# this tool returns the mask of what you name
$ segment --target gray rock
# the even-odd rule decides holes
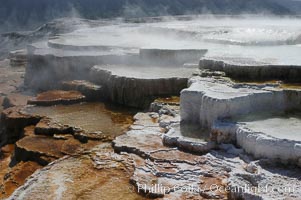
[[[143,67],[118,65],[120,66],[94,66],[90,71],[91,80],[97,84],[103,85],[110,100],[116,103],[133,107],[149,107],[150,103],[156,98],[154,97],[163,96],[178,95],[182,89],[186,87],[188,79],[192,74],[195,69],[185,68],[163,67]]]

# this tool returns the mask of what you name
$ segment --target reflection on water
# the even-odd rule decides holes
[[[301,139],[301,113],[283,113],[275,115],[274,115],[270,113],[264,113],[255,115],[250,115],[243,117],[242,117],[237,121],[244,123],[246,127],[256,132],[262,132],[274,137],[282,139],[298,140],[299,142]]]
[[[132,111],[127,108],[123,108],[102,103],[80,103],[82,104],[66,105],[60,105],[48,107],[34,107],[26,108],[25,112],[49,117],[62,124],[80,128],[88,132],[101,132],[104,134],[112,136],[116,136],[120,135],[132,124],[135,111],[133,109]]]

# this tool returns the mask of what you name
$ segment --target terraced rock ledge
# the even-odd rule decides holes
[[[292,199],[298,199],[301,186],[297,178],[301,174],[298,169],[291,168],[289,174],[279,175],[287,172],[287,168],[276,166],[271,162],[257,161],[246,155],[242,149],[238,149],[231,145],[219,145],[218,150],[212,150],[202,155],[195,155],[183,152],[175,148],[164,146],[162,140],[167,127],[180,122],[178,117],[179,111],[179,106],[157,103],[161,108],[156,112],[139,113],[134,116],[135,121],[126,134],[119,136],[113,141],[113,149],[110,143],[100,144],[82,154],[70,155],[64,157],[51,163],[42,169],[37,171],[27,180],[25,184],[16,190],[9,199],[28,199],[45,197],[50,199],[61,198],[81,198],[96,199],[103,195],[107,198],[130,199],[147,199],[151,198],[162,199],[226,199],[283,198],[288,197]],[[284,193],[279,190],[273,190],[273,192],[261,193],[251,190],[247,192],[240,190],[241,186],[252,187],[263,186],[268,183],[280,188],[294,184],[295,192]],[[47,187],[47,194],[39,193]],[[173,114],[166,114],[173,107]],[[119,188],[112,189],[116,183]],[[86,192],[92,190],[94,192]]]
[[[196,68],[175,67],[161,67],[151,66],[147,67],[135,66],[127,66],[121,65],[117,66],[108,65],[104,66],[95,66],[91,69],[90,74],[92,82],[103,85],[107,96],[111,101],[119,104],[134,107],[147,108],[156,97],[175,95],[179,94],[182,89],[186,87],[188,78],[191,77],[196,70]]]
[[[240,58],[212,58],[208,57],[210,58],[205,58],[200,60],[199,65],[200,68],[213,70],[214,71],[222,71],[226,73],[226,75],[232,78],[240,80],[254,81],[275,80],[282,80],[288,82],[301,82],[301,65],[288,65],[276,63],[264,62],[260,61],[256,61],[252,59]]]
[[[28,45],[27,51],[15,51],[10,54],[11,68],[8,60],[0,62],[4,67],[0,69],[1,86],[0,99],[1,120],[0,129],[0,198],[17,199],[139,199],[179,200],[186,199],[230,199],[299,200],[301,195],[301,125],[301,89],[301,66],[284,63],[299,63],[296,33],[283,33],[277,26],[270,29],[255,26],[254,30],[260,30],[260,41],[250,36],[250,31],[244,27],[207,27],[211,17],[204,20],[194,20],[184,17],[182,21],[157,20],[161,23],[122,23],[118,21],[90,22],[70,23],[74,32],[52,35],[49,39]],[[245,41],[235,40],[237,31],[244,33]],[[289,41],[293,42],[282,55],[280,51]],[[280,40],[262,34],[275,33]],[[247,53],[252,58],[243,58]]]
[[[295,125],[301,117],[297,114],[295,119],[278,118],[278,120],[269,123],[269,118],[265,119],[261,116],[269,115],[271,120],[277,115],[287,113],[293,110],[296,111],[301,109],[301,90],[282,87],[280,83],[265,83],[259,84],[236,83],[224,77],[213,77],[209,78],[195,77],[189,80],[190,87],[181,91],[181,119],[183,122],[197,124],[202,128],[206,128],[211,132],[210,137],[211,141],[219,143],[231,143],[237,145],[257,158],[268,158],[288,164],[300,165],[300,160],[301,156],[299,148],[301,141],[301,137],[299,137],[300,127]],[[247,116],[254,116],[253,121],[247,122],[242,121]],[[261,129],[258,127],[266,127]]]

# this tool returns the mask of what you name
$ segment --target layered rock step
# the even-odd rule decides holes
[[[172,126],[171,126],[169,130],[163,137],[163,144],[169,146],[173,147],[177,147],[182,150],[192,153],[202,154],[206,153],[215,148],[216,148],[216,145],[214,141],[210,141],[210,132],[207,130],[203,129],[199,126],[197,125],[181,124],[177,124]]]
[[[122,134],[132,122],[132,116],[131,112],[113,107],[113,106],[107,108],[103,103],[84,103],[82,104],[47,106],[27,106],[13,107],[5,110],[2,114],[2,121],[5,125],[1,134],[1,146],[8,143],[16,143],[14,155],[14,161],[18,162],[25,161],[35,161],[41,165],[45,165],[66,155],[76,155],[100,143],[113,140],[118,135]]]
[[[103,103],[82,103],[78,104],[49,106],[46,107],[42,106],[28,106],[23,109],[22,112],[27,114],[40,116],[43,118],[36,124],[35,133],[41,135],[55,136],[67,134],[71,134],[78,139],[82,141],[93,140],[110,141],[129,127],[132,122],[132,111],[111,105],[106,105]]]
[[[28,104],[42,106],[48,106],[60,104],[68,105],[69,104],[73,104],[81,102],[83,102],[86,98],[83,94],[77,91],[72,91],[56,90],[53,90],[41,93],[40,93],[34,98],[28,100]]]
[[[34,133],[37,135],[43,135],[54,136],[55,134],[58,135],[70,134],[74,134],[76,128],[66,125],[62,124],[58,122],[53,119],[44,117],[35,125]]]
[[[25,76],[25,85],[33,89],[44,90],[55,89],[59,87],[59,83],[63,81],[78,80],[82,79],[89,80],[89,70],[95,65],[112,65],[135,66],[143,66],[149,68],[156,66],[167,67],[165,66],[176,67],[180,67],[186,63],[197,63],[199,59],[207,53],[207,49],[201,49],[173,48],[168,49],[164,48],[144,48],[138,47],[134,44],[128,45],[110,45],[105,41],[102,43],[96,45],[80,35],[75,35],[71,38],[67,35],[62,34],[55,39],[51,39],[47,42],[40,42],[32,44],[28,46],[28,64]],[[74,38],[80,38],[77,40]]]
[[[248,153],[253,155],[257,158],[267,158],[279,161],[285,164],[291,164],[301,166],[301,138],[300,134],[301,130],[300,122],[301,118],[300,114],[273,115],[269,114],[262,114],[260,115],[256,115],[240,118],[233,122],[217,122],[213,127],[213,134],[219,143],[225,143],[231,141],[244,149]]]
[[[91,141],[84,144],[77,140],[70,134],[62,138],[51,137],[42,135],[28,135],[16,142],[14,157],[17,162],[24,161],[34,161],[44,166],[51,162],[52,162],[66,155],[76,155],[88,149],[90,149],[94,146],[100,143],[100,142]]]
[[[276,117],[282,113],[299,110],[301,105],[301,89],[285,88],[279,84],[271,83],[256,84],[240,83],[235,83],[225,78],[220,77],[216,78],[207,78],[195,77],[190,80],[190,87],[181,91],[181,121],[191,123],[198,125],[202,128],[207,128],[210,132],[210,141],[218,143],[232,143],[239,146],[257,158],[266,158],[296,165],[300,165],[299,163],[301,156],[299,148],[301,138],[299,135],[301,128],[298,124],[300,115],[296,113],[295,117],[288,117],[291,115]],[[183,140],[183,134],[177,137],[176,130],[164,136],[172,143],[176,143]],[[168,138],[169,134],[174,135],[174,138]],[[190,136],[190,140],[193,140],[193,136]],[[199,136],[204,133],[200,131]]]
[[[301,66],[295,65],[275,64],[267,62],[261,62],[250,59],[244,58],[212,58],[208,57],[210,58],[205,58],[201,59],[199,63],[199,67],[203,69],[209,69],[215,71],[221,71],[225,72],[227,76],[235,79],[242,80],[256,81],[269,80],[281,80],[289,82],[301,82]]]
[[[31,106],[26,106],[27,102],[29,104],[44,106],[48,106],[62,104],[66,105],[73,104],[84,101],[87,98],[78,91],[62,91],[56,90],[54,91],[50,91],[38,94],[37,97],[33,98],[29,96],[18,94],[11,94],[6,96],[3,100],[3,105],[5,109],[1,114],[1,123],[3,124],[1,128],[1,146],[8,143],[13,143],[22,137],[23,133],[23,129],[27,126],[32,125],[36,125],[43,117],[43,115],[36,114],[25,111],[30,110]]]
[[[204,128],[210,128],[216,120],[221,119],[234,117],[236,116],[265,111],[274,112],[289,110],[297,108],[300,106],[301,98],[301,90],[292,90],[280,89],[279,85],[269,84],[256,85],[241,84],[237,84],[224,78],[205,78],[195,77],[190,79],[189,88],[185,89],[181,92],[181,117],[183,121],[197,123]]]
[[[196,70],[195,68],[191,68],[177,67],[178,68],[149,66],[149,67],[130,66],[120,65],[107,65],[103,66],[94,66],[90,72],[91,80],[98,84],[103,85],[110,100],[116,103],[128,106],[137,107],[147,107],[157,96],[164,96],[177,95],[182,89],[186,87],[188,79]]]
[[[60,82],[68,80],[78,80],[87,79],[89,75],[89,69],[95,65],[100,64],[116,64],[136,62],[139,58],[138,50],[133,51],[126,49],[118,49],[112,52],[106,49],[94,50],[69,50],[57,48],[52,48],[48,46],[47,42],[41,42],[39,43],[35,43],[28,46],[28,65],[26,69],[25,80],[25,84],[32,89],[41,90],[46,90],[58,88],[60,87]]]

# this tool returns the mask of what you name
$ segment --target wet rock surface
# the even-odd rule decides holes
[[[78,139],[84,142],[90,139],[106,141],[110,141],[125,131],[129,127],[132,122],[133,111],[108,104],[100,103],[83,103],[79,104],[50,106],[51,107],[33,106],[24,108],[22,111],[27,114],[32,115],[36,115],[44,117],[37,125],[35,132],[38,134],[51,135],[66,134],[66,133],[73,134]]]
[[[84,95],[77,91],[71,91],[55,90],[51,90],[53,91],[49,91],[38,94],[35,98],[30,99],[27,104],[43,106],[48,106],[60,104],[64,104],[65,105],[78,103],[84,101],[86,97]]]
[[[159,126],[160,119],[164,114],[150,112],[148,113],[139,113],[134,117],[135,121],[128,132],[124,135],[118,136],[113,142],[113,150],[110,143],[101,144],[90,150],[86,150],[84,154],[71,155],[58,160],[38,171],[21,187],[14,192],[10,199],[28,199],[32,197],[41,198],[41,190],[47,190],[47,199],[59,198],[64,199],[72,197],[79,199],[111,199],[112,195],[116,199],[142,199],[146,198],[169,199],[219,199],[240,198],[247,199],[260,198],[267,199],[271,198],[280,199],[287,197],[298,200],[301,185],[298,179],[300,170],[292,167],[288,173],[287,168],[273,166],[273,162],[266,160],[257,161],[246,155],[242,149],[238,149],[233,146],[221,146],[216,150],[211,150],[207,153],[200,155],[182,152],[176,148],[171,148],[163,145],[162,138],[166,129]],[[258,193],[254,190],[244,190],[243,187],[256,187],[268,185],[271,183],[275,187],[290,187],[292,182],[296,190],[292,192],[271,191],[271,187],[265,192]],[[86,183],[89,178],[89,184]]]
[[[132,114],[103,104],[85,105],[76,104],[70,108],[58,105],[52,106],[43,107],[31,106],[26,106],[27,100],[30,96],[20,94],[18,90],[21,84],[18,68],[4,68],[0,67],[3,74],[3,81],[1,91],[1,105],[4,103],[5,108],[9,107],[2,112],[1,117],[1,146],[7,143],[15,143],[16,147],[8,151],[6,145],[1,149],[0,154],[1,171],[0,175],[1,183],[0,181],[1,198],[5,198],[11,195],[14,190],[22,185],[28,177],[38,169],[66,155],[78,156],[86,154],[84,152],[105,141],[110,141],[116,136],[113,134],[121,134],[132,122]],[[76,137],[76,133],[80,133],[84,139],[84,144]],[[57,96],[50,92],[46,97],[57,99]],[[93,142],[87,139],[89,134],[93,135]],[[118,181],[123,172],[120,172],[116,178]],[[91,119],[90,124],[85,122],[87,118]],[[111,172],[106,176],[111,177],[115,172]],[[98,123],[100,126],[93,126]],[[60,104],[60,102],[55,102],[55,104]],[[48,115],[53,118],[45,117]],[[100,127],[106,127],[104,130]],[[22,72],[24,75],[24,67]],[[33,112],[36,108],[37,112]],[[108,185],[111,187],[112,183]]]
[[[31,135],[23,138],[16,142],[15,153],[14,157],[18,162],[23,161],[34,161],[44,166],[51,162],[52,162],[66,155],[76,155],[81,153],[88,149],[90,149],[97,144],[101,143],[96,141],[95,142],[91,141],[83,144],[78,140],[74,139],[72,135],[67,135],[63,138],[52,137],[39,135]]]
[[[35,161],[42,165],[45,165],[65,155],[71,155],[78,154],[86,149],[90,149],[97,144],[104,141],[111,141],[118,135],[122,134],[132,122],[132,116],[130,112],[122,111],[122,110],[106,108],[104,104],[98,103],[85,103],[85,104],[65,106],[45,107],[25,106],[16,111],[12,109],[11,115],[16,116],[17,120],[23,120],[18,130],[16,130],[20,135],[16,143],[15,156],[16,161]],[[92,119],[88,122],[82,119],[87,118],[87,117]],[[30,123],[33,119],[35,123]],[[28,125],[35,125],[33,126],[25,127]],[[23,127],[24,131],[20,129]]]
[[[98,198],[111,199],[112,195],[117,199],[132,199],[134,198],[141,199],[153,197],[170,198],[174,198],[190,196],[197,198],[214,198],[225,199],[226,197],[224,193],[204,191],[200,193],[196,191],[195,193],[182,193],[183,187],[193,184],[200,184],[205,187],[211,183],[223,185],[223,176],[204,173],[199,167],[206,162],[206,158],[196,156],[163,146],[161,137],[163,133],[156,120],[151,116],[155,113],[141,113],[135,116],[136,121],[133,126],[134,129],[128,132],[126,142],[124,136],[119,136],[114,143],[114,150],[119,152],[119,154],[114,153],[109,144],[100,145],[78,157],[63,158],[47,166],[40,171],[36,172],[25,184],[23,188],[19,188],[10,198],[12,199],[40,197],[42,188],[48,188],[48,199],[53,199],[58,197],[65,198],[76,195],[76,198],[83,198],[94,199]],[[158,187],[159,183],[162,186],[171,188],[169,192],[164,193],[160,190],[150,189],[153,187]],[[85,177],[89,178],[91,184],[79,187],[81,181],[86,181]],[[144,136],[138,138],[146,138],[137,142],[137,137],[132,133],[136,131]],[[92,173],[98,178],[91,182],[90,173]],[[112,185],[117,184],[118,181],[118,189],[112,190]],[[201,168],[211,171],[212,167],[207,166]],[[124,141],[123,146],[120,150],[118,143]],[[80,169],[85,169],[84,176]],[[61,177],[68,176],[68,180]],[[54,191],[49,188],[57,188]],[[93,193],[87,192],[93,189]],[[166,155],[173,155],[171,158]],[[150,143],[153,139],[157,140]],[[88,191],[83,193],[79,191]],[[153,133],[156,129],[157,133]],[[100,182],[101,180],[101,184],[95,184]],[[85,189],[86,187],[91,189]]]

